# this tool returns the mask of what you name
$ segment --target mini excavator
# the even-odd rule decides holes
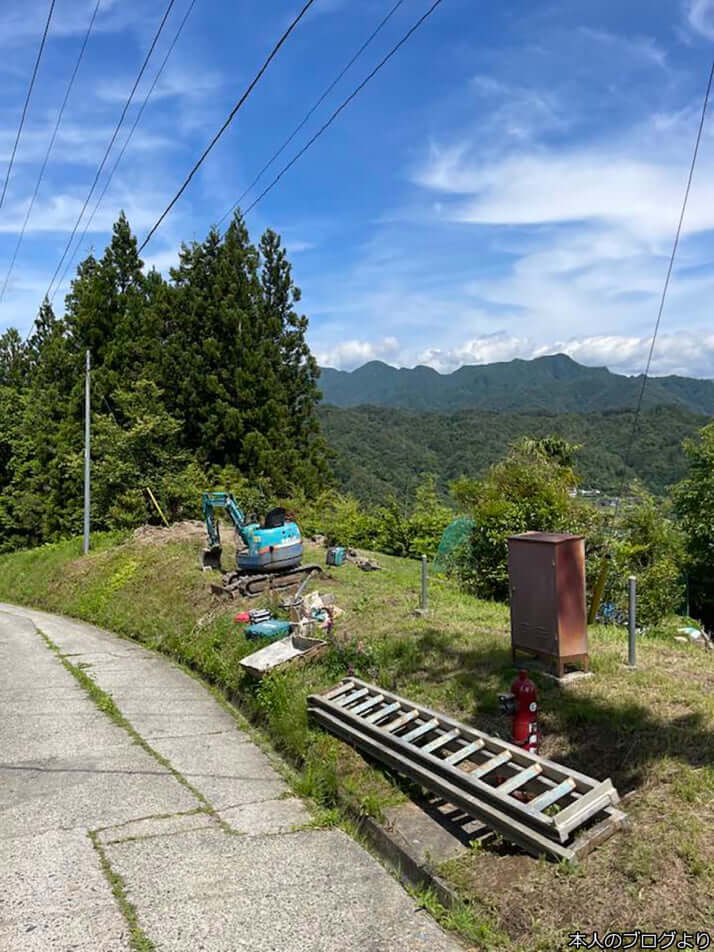
[[[223,509],[234,526],[237,546],[237,569],[224,573],[221,591],[253,598],[267,589],[281,589],[299,583],[304,576],[316,570],[321,571],[318,565],[302,566],[303,546],[300,528],[295,522],[286,520],[285,508],[273,508],[266,515],[263,525],[258,522],[249,522],[232,493],[220,492],[205,492],[202,497],[202,509],[208,537],[208,546],[201,554],[201,568],[221,571],[222,550],[219,527],[216,517],[216,509]]]

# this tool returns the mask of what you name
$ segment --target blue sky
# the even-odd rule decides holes
[[[580,361],[632,373],[642,369],[678,215],[714,43],[714,0],[570,0],[488,3],[471,0],[444,0],[434,14],[247,219],[254,239],[269,225],[284,236],[310,322],[310,342],[321,363],[350,369],[374,357],[403,367],[425,362],[445,372],[466,364],[564,351]],[[300,5],[282,0],[198,0],[79,253],[102,252],[118,210],[124,208],[137,235],[143,237]],[[203,239],[382,18],[395,0],[316,0],[181,200],[146,249],[144,259],[166,273],[182,240]],[[161,0],[103,0],[10,284],[0,308],[0,325],[29,329],[166,4]],[[709,114],[680,250],[655,357],[655,371],[714,377],[714,114]],[[1,285],[95,0],[58,0],[0,223],[0,280]],[[5,0],[0,11],[0,168],[3,178],[50,0]],[[428,0],[406,0],[284,155],[289,157],[430,4]],[[116,145],[118,151],[190,0],[177,0]],[[60,310],[65,286],[54,300]]]

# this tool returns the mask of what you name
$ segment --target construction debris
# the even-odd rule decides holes
[[[576,861],[627,823],[627,815],[615,808],[620,799],[610,779],[601,782],[487,734],[358,679],[347,678],[324,693],[308,696],[308,711],[314,721],[377,760],[454,805],[534,855],[549,855],[559,860]]]
[[[703,629],[699,629],[691,626],[677,628],[679,636],[675,636],[675,640],[682,642],[689,642],[702,645],[705,649],[712,650],[712,637]]]
[[[272,614],[270,610],[265,608],[260,609],[252,609],[248,612],[250,624],[256,624],[261,622],[270,620],[272,618]]]
[[[343,614],[343,610],[335,605],[334,593],[326,593],[321,595],[317,590],[303,597],[297,607],[297,619],[310,621],[318,628],[324,630],[328,633],[332,633],[335,618]]]
[[[273,639],[283,637],[290,632],[291,627],[291,623],[287,621],[278,619],[269,619],[247,625],[244,632],[247,639],[260,638],[268,638]]]
[[[321,657],[328,649],[328,643],[322,640],[303,636],[294,632],[289,636],[264,647],[241,660],[239,664],[252,675],[260,677],[269,672],[288,665],[303,664]]]
[[[356,549],[347,549],[345,557],[346,560],[351,562],[364,571],[373,571],[380,570],[381,566],[374,560],[360,556]]]

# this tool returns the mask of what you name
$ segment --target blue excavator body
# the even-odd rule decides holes
[[[244,544],[238,547],[237,567],[240,571],[250,573],[283,572],[300,566],[303,555],[303,546],[301,533],[297,523],[285,520],[285,510],[278,508],[269,511],[262,526],[257,522],[247,522],[246,517],[232,493],[220,492],[205,492],[202,498],[202,507],[208,538],[208,547],[202,554],[202,567],[219,569],[222,549],[219,528],[215,513],[215,509],[223,509],[233,524],[237,538]]]

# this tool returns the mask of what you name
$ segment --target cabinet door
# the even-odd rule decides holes
[[[557,581],[559,624],[559,637],[560,655],[565,656],[587,653],[587,623],[585,581],[585,559],[584,540],[574,539],[557,546]]]
[[[557,654],[557,611],[555,593],[556,558],[555,545],[548,543],[514,540],[509,545],[509,572],[512,644],[549,654]]]

